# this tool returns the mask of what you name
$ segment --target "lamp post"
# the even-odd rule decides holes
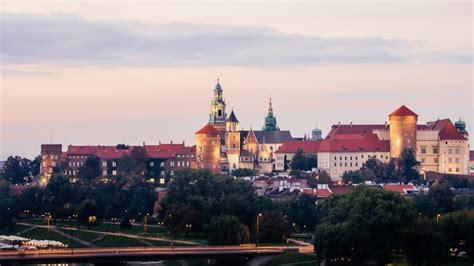
[[[186,229],[186,235],[188,238],[189,234],[190,229],[191,231],[192,225],[193,224],[187,224],[185,225]]]
[[[259,241],[259,228],[260,218],[262,217],[262,213],[259,213],[256,218],[256,238],[257,242],[256,240],[257,243],[256,243],[258,247]]]
[[[437,214],[436,219],[437,224],[438,223],[441,216],[441,214]]]
[[[145,217],[144,218],[144,232],[148,231],[147,230],[147,222],[149,214],[150,213],[146,213]]]

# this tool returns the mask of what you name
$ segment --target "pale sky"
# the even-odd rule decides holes
[[[331,1],[309,2],[203,2],[199,3],[142,1],[0,1],[1,73],[1,125],[0,160],[16,154],[31,158],[39,154],[40,144],[53,142],[68,145],[101,145],[155,143],[172,141],[194,144],[194,133],[207,122],[214,85],[219,75],[229,113],[233,107],[243,129],[262,128],[270,94],[280,129],[290,129],[293,136],[300,137],[308,133],[317,125],[326,135],[334,123],[384,123],[389,113],[404,104],[419,114],[419,123],[449,117],[453,122],[462,117],[473,135],[473,49],[472,42],[473,4],[469,2],[425,1],[421,2],[354,1],[336,3]]]

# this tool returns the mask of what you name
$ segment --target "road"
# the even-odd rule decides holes
[[[3,261],[29,261],[74,259],[109,258],[118,257],[122,258],[133,257],[145,257],[168,256],[172,257],[193,256],[244,255],[272,255],[282,253],[281,249],[273,247],[252,247],[230,246],[207,246],[205,247],[135,247],[113,248],[94,248],[66,249],[48,250],[26,251],[0,251],[0,263]]]

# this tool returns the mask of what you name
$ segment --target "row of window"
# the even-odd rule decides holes
[[[53,160],[58,160],[59,158],[59,156],[57,155],[49,155],[49,158]],[[48,159],[48,155],[42,155],[42,159],[44,160]]]
[[[344,164],[344,167],[348,167],[348,163],[346,161]],[[349,164],[349,167],[353,167],[353,163],[351,161]],[[355,162],[355,167],[358,167],[359,166],[358,162]],[[339,167],[342,167],[343,165],[343,164],[341,161],[339,164]],[[334,166],[335,167],[337,167],[337,163],[335,161]]]
[[[348,160],[349,157],[349,160],[353,160],[353,156],[344,156],[344,160]],[[382,158],[383,160],[384,156],[382,153],[380,156],[381,160]],[[343,160],[343,157],[341,156],[339,156],[339,160]],[[356,161],[358,160],[358,156],[354,156],[354,157]],[[338,157],[336,156],[334,156],[334,160],[337,160]],[[362,153],[361,158],[364,159],[364,155]],[[372,157],[369,155],[367,155],[367,159],[368,158]],[[388,157],[386,154],[385,159],[388,159]],[[377,158],[376,157],[376,155],[375,155],[371,156]]]
[[[457,166],[457,168],[455,168],[455,170],[458,174],[460,171],[460,170]],[[448,172],[452,172],[452,168],[448,168]]]
[[[422,154],[426,154],[427,152],[427,147],[425,146],[421,146],[420,149],[420,153]],[[438,154],[438,150],[439,151],[437,146],[433,146],[432,149],[432,153],[434,154]]]

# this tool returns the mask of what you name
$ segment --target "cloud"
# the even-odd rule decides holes
[[[88,20],[74,15],[62,13],[47,15],[38,15],[18,13],[2,13],[0,30],[2,39],[1,57],[5,65],[38,64],[83,66],[249,66],[304,66],[331,63],[379,63],[408,62],[412,60],[411,42],[397,39],[369,38],[330,38],[282,33],[267,27],[257,26],[225,26],[172,23],[156,25],[137,21],[113,20]]]

